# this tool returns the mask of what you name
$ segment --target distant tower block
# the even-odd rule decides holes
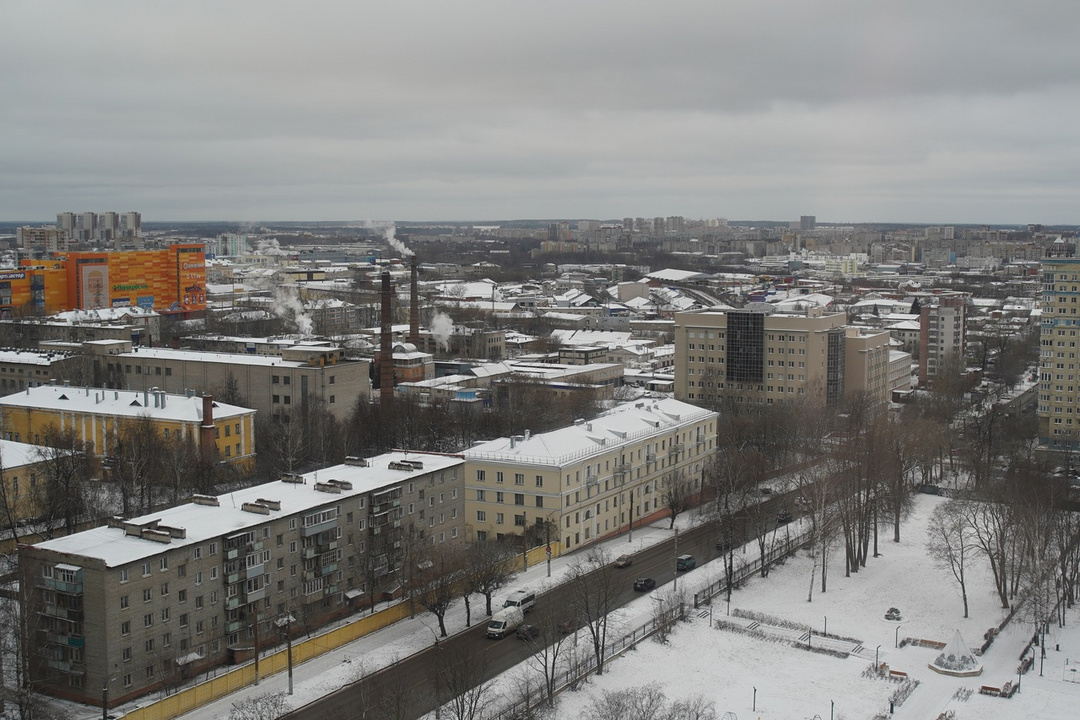
[[[800,216],[800,231],[813,231],[816,227],[816,216]]]

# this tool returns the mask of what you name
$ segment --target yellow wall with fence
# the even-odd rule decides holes
[[[125,720],[170,720],[208,703],[213,702],[254,683],[255,669],[253,661],[215,677],[140,707],[124,715]],[[408,603],[402,602],[311,638],[293,643],[293,662],[295,666],[347,644],[405,618],[411,614]],[[274,653],[260,657],[259,667],[261,679],[288,669],[287,649],[282,649]],[[526,553],[529,569],[547,561],[546,546],[539,546]],[[560,556],[560,543],[551,543],[551,558]],[[519,556],[522,566],[525,561]]]

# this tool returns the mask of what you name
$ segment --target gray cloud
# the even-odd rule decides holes
[[[458,2],[22,3],[9,8],[0,56],[0,219],[44,220],[61,210],[140,209],[146,219],[400,219],[662,215],[787,219],[806,213],[836,221],[1076,222],[1077,173],[1080,54],[1075,52],[1076,11],[1064,2],[971,1],[870,3],[864,0],[683,2]]]

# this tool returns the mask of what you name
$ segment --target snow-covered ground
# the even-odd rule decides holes
[[[957,628],[971,648],[981,645],[984,632],[1004,619],[983,562],[969,570],[970,619],[962,618],[962,603],[947,571],[933,566],[925,555],[925,526],[934,506],[944,499],[919,495],[914,512],[903,527],[901,544],[891,543],[891,531],[880,537],[879,552],[859,573],[844,578],[842,552],[832,553],[827,593],[822,594],[816,580],[812,602],[807,602],[812,563],[804,553],[773,569],[767,579],[754,578],[733,595],[731,611],[744,610],[824,632],[827,617],[828,635],[855,639],[862,649],[845,659],[798,649],[774,637],[763,638],[715,628],[711,622],[727,614],[723,597],[679,625],[666,646],[650,640],[607,665],[604,677],[593,677],[579,691],[560,694],[557,718],[586,717],[587,704],[603,691],[658,683],[671,700],[700,694],[713,701],[719,714],[730,711],[742,718],[827,718],[868,719],[888,709],[888,699],[898,686],[890,681],[862,677],[875,658],[921,682],[910,698],[896,709],[896,719],[933,720],[944,710],[953,710],[957,720],[1075,717],[1080,698],[1080,684],[1064,680],[1080,662],[1080,618],[1069,617],[1066,629],[1052,628],[1041,678],[1038,665],[1023,678],[1021,691],[1010,700],[978,695],[978,687],[1015,681],[1019,653],[1031,636],[1033,626],[1022,620],[1011,622],[982,660],[986,669],[980,677],[962,679],[937,675],[926,666],[938,652],[917,646],[893,647],[897,636],[949,642]],[[437,625],[428,613],[402,621],[295,668],[295,692],[288,702],[297,708],[392,661],[432,645]],[[285,672],[182,716],[187,720],[214,720],[228,716],[232,703],[287,689]],[[634,551],[672,537],[665,520],[634,531],[632,544],[625,535],[605,542],[613,555]],[[540,588],[561,578],[574,556],[553,559],[549,581],[546,563],[528,568],[497,600],[516,587]],[[666,590],[661,588],[638,599],[619,612],[618,626],[628,628],[642,624],[653,614],[653,596]],[[698,567],[680,579],[691,592],[722,575],[719,561]],[[465,629],[465,608],[459,600],[446,616],[450,633]],[[508,672],[492,684],[493,691],[511,693],[521,670]],[[101,710],[79,706],[73,718],[97,718]],[[481,597],[473,603],[473,623],[484,622]],[[902,622],[885,621],[884,614],[891,606],[901,610]],[[975,690],[966,700],[954,697],[962,687]],[[685,514],[677,524],[687,528],[693,519]]]
[[[894,648],[897,636],[949,642],[957,629],[972,649],[981,645],[985,631],[1006,617],[994,595],[988,569],[980,558],[969,577],[970,618],[964,619],[961,599],[946,570],[932,566],[925,554],[926,525],[933,507],[944,499],[920,494],[915,511],[902,528],[901,544],[882,537],[879,558],[871,558],[860,572],[844,578],[842,555],[834,554],[826,594],[816,583],[812,602],[807,602],[812,563],[804,553],[772,571],[767,579],[755,579],[734,594],[731,607],[824,631],[827,618],[828,634],[857,640],[862,649],[846,659],[811,652],[777,640],[712,628],[709,617],[694,615],[677,629],[666,646],[650,640],[609,665],[604,677],[591,679],[583,690],[561,694],[557,717],[585,717],[588,704],[602,692],[658,683],[672,701],[699,694],[714,702],[719,715],[730,711],[742,718],[827,718],[870,719],[880,712],[888,716],[890,695],[897,689],[896,683],[862,675],[878,659],[921,683],[906,701],[895,708],[895,719],[933,720],[946,711],[954,711],[956,720],[1077,717],[1080,685],[1067,680],[1080,660],[1080,617],[1070,613],[1066,629],[1051,628],[1041,678],[1039,661],[1023,678],[1020,692],[1010,700],[978,694],[981,685],[1000,687],[1007,681],[1016,682],[1019,656],[1034,630],[1020,612],[981,659],[985,670],[979,677],[957,678],[939,675],[927,667],[939,651],[912,645]],[[891,606],[901,610],[902,622],[886,621],[883,616]],[[716,620],[726,613],[726,603],[719,597],[712,608]],[[646,615],[649,608],[645,600],[636,603]]]

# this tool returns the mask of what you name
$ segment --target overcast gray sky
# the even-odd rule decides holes
[[[1080,223],[1080,8],[1074,0],[717,0],[703,2],[452,0],[241,2],[50,2],[4,2],[0,36],[0,220],[51,221],[58,211],[141,210],[144,220],[364,220],[667,216],[791,220],[805,214],[832,222]]]

